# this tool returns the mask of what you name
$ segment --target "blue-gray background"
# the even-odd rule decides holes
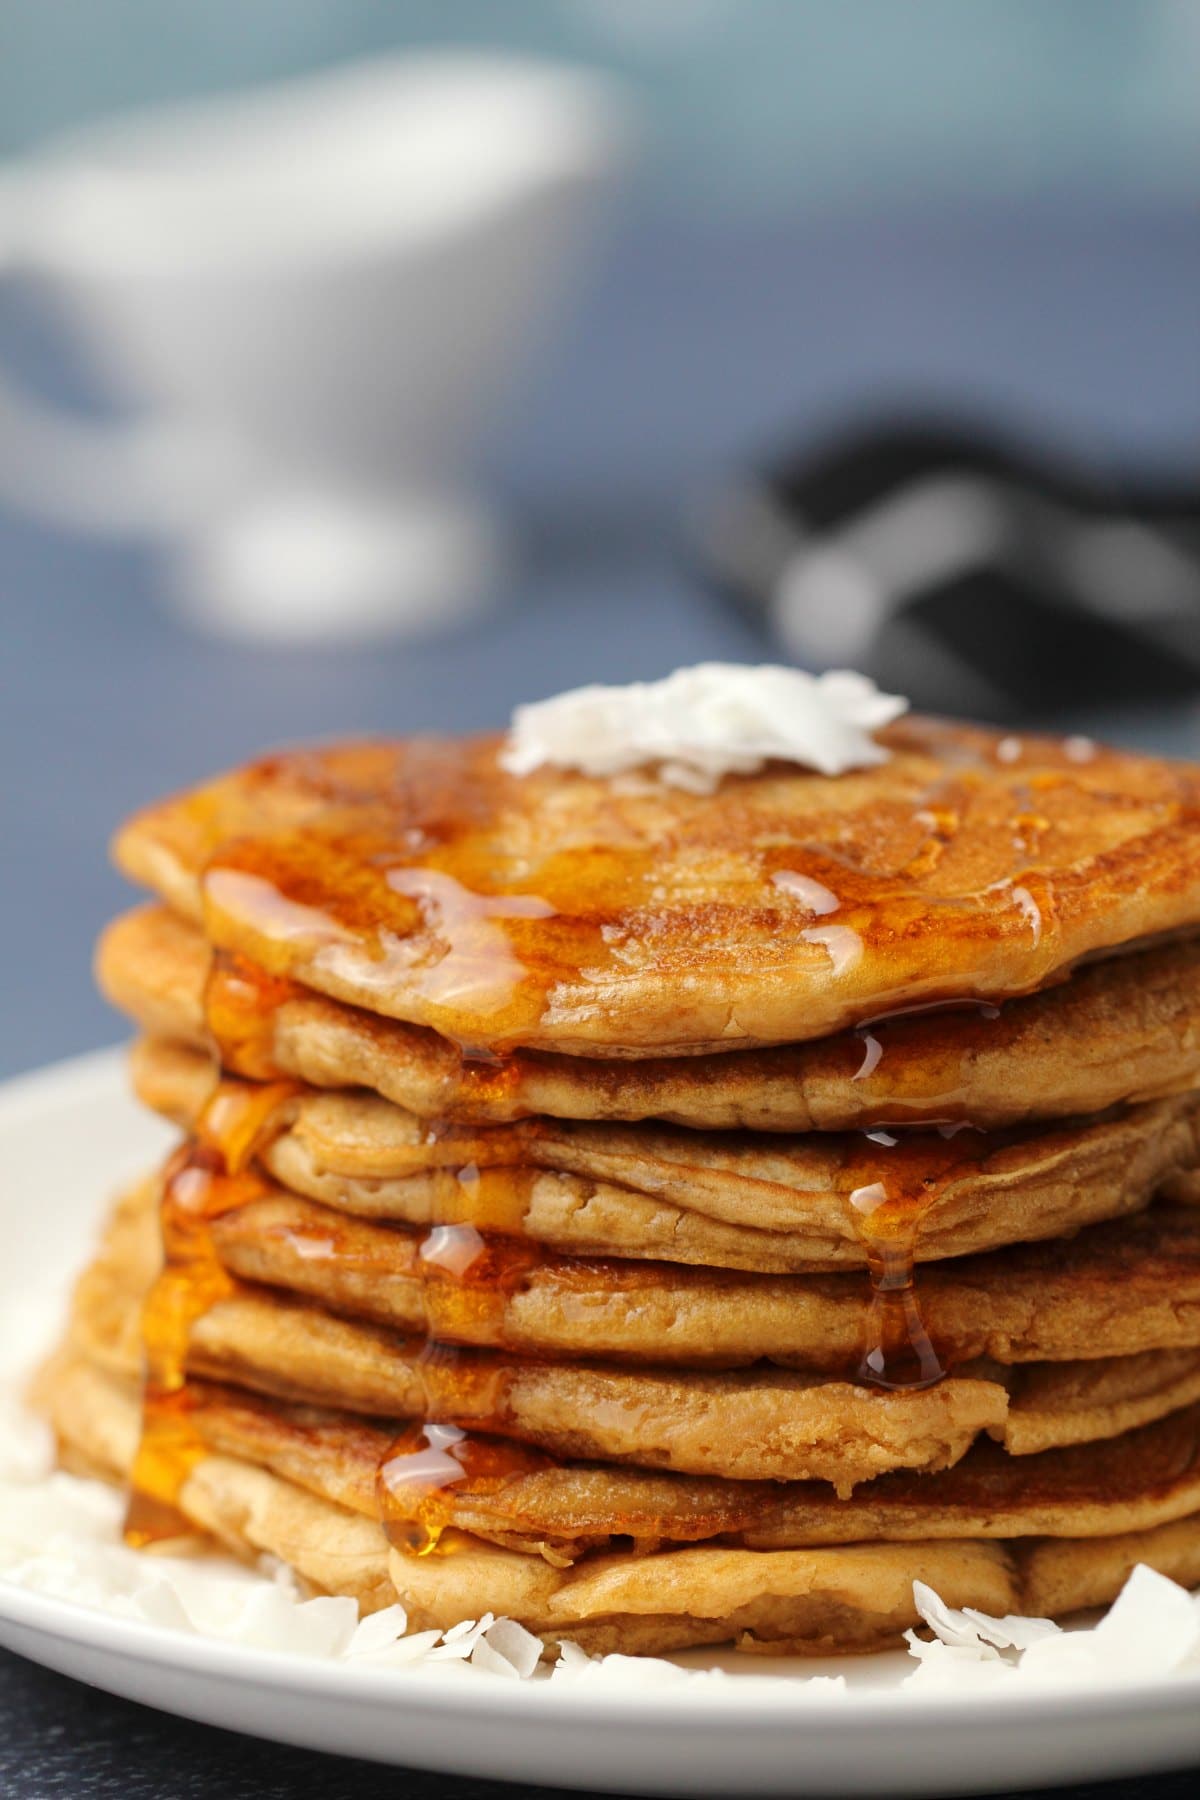
[[[651,187],[669,202],[759,214],[913,186],[943,194],[1024,193],[1044,184],[1191,196],[1200,162],[1200,13],[1191,0],[458,0],[35,0],[0,0],[0,150],[13,148],[108,109],[264,80],[380,49],[432,43],[498,44],[581,60],[620,72],[639,90],[655,128]]]
[[[159,568],[149,551],[62,536],[0,509],[0,1072],[112,1039],[120,1028],[89,989],[89,940],[122,895],[103,858],[107,832],[128,807],[274,740],[340,732],[502,724],[515,700],[591,678],[630,679],[706,655],[760,656],[761,641],[692,580],[678,552],[680,509],[713,469],[779,436],[810,437],[844,414],[920,400],[982,413],[1089,456],[1184,468],[1200,443],[1200,104],[1200,7],[1191,0],[596,0],[195,0],[0,0],[0,152],[13,153],[103,110],[307,69],[378,47],[458,41],[544,50],[616,70],[638,95],[647,130],[644,159],[597,280],[492,435],[490,479],[521,530],[526,559],[487,619],[452,636],[364,652],[236,651],[188,634],[161,604]],[[0,292],[0,357],[53,392],[78,388],[78,371],[25,295]],[[1114,734],[1200,747],[1194,715],[1101,720]]]

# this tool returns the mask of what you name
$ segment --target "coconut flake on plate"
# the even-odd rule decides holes
[[[880,692],[869,678],[851,671],[834,671],[817,676],[782,666],[708,663],[682,669],[660,681],[616,686],[589,685],[516,709],[499,762],[506,771],[522,777],[545,765],[605,778],[652,766],[662,782],[700,793],[712,792],[725,774],[755,772],[772,760],[782,760],[830,776],[887,762],[889,754],[872,735],[907,710],[907,700]]]
[[[407,1611],[399,1602],[360,1619],[345,1652],[350,1657],[375,1654],[391,1648],[407,1631]]]
[[[909,1648],[919,1665],[904,1685],[911,1688],[959,1688],[1006,1685],[1105,1684],[1160,1678],[1188,1669],[1200,1669],[1200,1598],[1141,1563],[1133,1569],[1117,1599],[1096,1623],[1064,1630],[1049,1620],[1011,1615],[998,1619],[973,1609],[950,1609],[926,1584],[914,1583],[914,1600],[933,1637],[928,1641],[906,1632]]]
[[[472,1666],[510,1678],[525,1679],[532,1675],[538,1666],[544,1648],[542,1640],[511,1619],[499,1617],[482,1635],[476,1643],[470,1658]]]

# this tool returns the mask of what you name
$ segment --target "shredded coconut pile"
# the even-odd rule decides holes
[[[304,1599],[290,1570],[265,1562],[257,1572],[223,1556],[172,1557],[141,1554],[122,1543],[122,1495],[105,1484],[55,1471],[50,1432],[6,1395],[0,1399],[0,1577],[30,1590],[119,1616],[240,1645],[321,1658],[369,1659],[394,1665],[463,1661],[497,1675],[524,1679],[536,1668],[543,1645],[516,1622],[486,1614],[478,1621],[465,1621],[446,1632],[428,1631],[408,1636],[405,1609],[398,1604],[360,1619],[356,1601],[341,1596]]]
[[[910,1689],[933,1690],[1109,1683],[1131,1680],[1153,1680],[1187,1669],[1200,1670],[1200,1598],[1145,1565],[1136,1566],[1109,1612],[1089,1629],[1063,1630],[1051,1621],[1011,1616],[999,1620],[969,1608],[960,1611],[947,1606],[923,1583],[914,1583],[914,1596],[923,1618],[935,1635],[930,1642],[907,1632],[910,1653],[919,1659],[919,1666],[904,1684]]]
[[[122,1498],[112,1487],[54,1470],[52,1434],[9,1393],[0,1391],[0,1581],[121,1617],[233,1644],[386,1668],[432,1671],[450,1666],[509,1679],[528,1679],[538,1671],[542,1642],[515,1621],[487,1614],[441,1631],[408,1634],[405,1610],[399,1604],[360,1619],[353,1599],[332,1597],[305,1599],[288,1569],[265,1561],[256,1572],[224,1556],[164,1557],[136,1553],[121,1542]],[[913,1591],[933,1639],[907,1634],[915,1666],[902,1683],[904,1689],[943,1692],[1153,1678],[1200,1667],[1200,1599],[1145,1567],[1138,1567],[1107,1616],[1091,1629],[1063,1631],[1048,1621],[953,1610],[919,1582]],[[847,1677],[808,1674],[801,1663],[784,1675],[728,1674],[720,1667],[687,1668],[661,1658],[615,1656],[595,1657],[568,1643],[548,1676],[553,1683],[633,1690],[703,1686],[757,1698],[768,1694],[809,1702],[848,1692]]]
[[[709,663],[679,670],[662,681],[621,686],[586,686],[516,710],[500,765],[520,777],[547,765],[605,777],[653,765],[662,781],[698,792],[711,792],[725,773],[753,773],[770,759],[780,759],[832,776],[885,762],[889,755],[870,735],[906,711],[907,700],[881,693],[867,677],[846,670],[815,676],[785,667]]]

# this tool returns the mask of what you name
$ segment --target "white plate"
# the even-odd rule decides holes
[[[964,1794],[1161,1771],[1200,1761],[1200,1676],[1050,1693],[942,1695],[899,1690],[913,1663],[903,1656],[846,1659],[821,1669],[848,1675],[849,1693],[806,1696],[794,1675],[814,1667],[723,1658],[733,1678],[719,1686],[624,1686],[614,1690],[505,1680],[454,1664],[395,1671],[252,1650],[115,1617],[0,1582],[0,1642],[44,1664],[120,1695],[181,1715],[278,1741],[452,1774],[637,1794]],[[104,1052],[7,1084],[0,1092],[0,1321],[31,1315],[30,1298],[62,1286],[84,1257],[105,1196],[160,1151],[165,1134],[128,1099],[120,1055]]]

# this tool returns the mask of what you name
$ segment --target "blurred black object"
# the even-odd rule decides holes
[[[767,626],[784,651],[806,667],[856,667],[928,710],[1014,720],[1127,701],[1174,700],[1200,691],[1200,488],[1172,488],[1123,479],[1109,480],[974,429],[915,424],[860,430],[811,453],[782,458],[710,495],[694,534],[706,574]]]

